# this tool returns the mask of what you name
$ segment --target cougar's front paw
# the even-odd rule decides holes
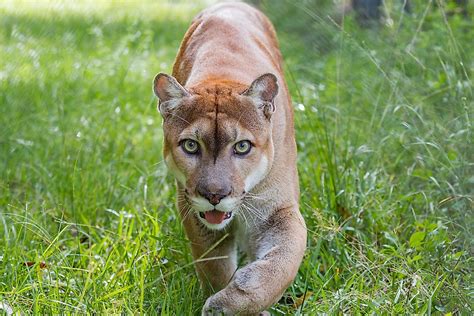
[[[210,316],[225,315],[229,315],[229,313],[226,313],[226,310],[222,304],[217,301],[214,297],[215,296],[212,296],[207,299],[205,304],[202,310],[202,316]]]
[[[257,312],[250,312],[241,310],[239,311],[227,308],[222,302],[219,302],[219,298],[215,295],[208,298],[202,310],[202,316],[233,315],[244,315],[267,316],[271,316],[271,313],[267,311],[263,311],[259,313]]]

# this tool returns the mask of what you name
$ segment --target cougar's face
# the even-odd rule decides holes
[[[221,95],[214,93],[195,94],[184,100],[174,112],[165,115],[164,126],[165,141],[164,154],[166,163],[184,189],[183,195],[197,217],[210,229],[222,229],[229,223],[239,210],[243,197],[266,176],[272,164],[273,156],[273,148],[271,136],[270,121],[249,97],[227,92]]]
[[[164,119],[163,127],[164,133],[164,156],[167,166],[174,174],[182,189],[185,201],[191,212],[210,229],[221,229],[228,225],[239,210],[244,198],[268,173],[272,165],[274,152],[271,131],[271,116],[275,109],[273,100],[278,92],[277,78],[272,74],[267,73],[255,79],[245,91],[237,91],[215,84],[207,84],[203,89],[186,90],[172,77],[165,74],[159,74],[155,77],[153,89],[160,100],[159,109]]]

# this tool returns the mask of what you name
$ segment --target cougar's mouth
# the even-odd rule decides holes
[[[199,216],[203,219],[205,219],[208,223],[213,224],[220,224],[225,220],[229,220],[232,216],[232,212],[224,212],[216,210],[210,210],[212,211],[200,212],[199,211]]]

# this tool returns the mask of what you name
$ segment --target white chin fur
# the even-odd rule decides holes
[[[200,197],[193,197],[192,200],[192,206],[196,213],[197,218],[208,228],[212,230],[220,230],[225,228],[232,220],[235,215],[233,211],[235,211],[237,207],[237,203],[240,199],[229,197],[222,199],[220,203],[215,206],[209,203],[209,201],[204,198]],[[231,218],[224,219],[222,223],[218,224],[212,224],[208,222],[204,219],[200,217],[199,213],[213,210],[214,208],[219,211],[224,212],[232,212]]]

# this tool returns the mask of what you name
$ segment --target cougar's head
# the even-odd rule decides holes
[[[164,158],[168,167],[175,176],[182,190],[186,201],[196,215],[209,229],[222,229],[229,223],[239,210],[245,196],[267,175],[272,165],[274,152],[271,129],[271,117],[275,109],[273,101],[278,91],[277,78],[272,74],[265,74],[256,79],[251,85],[238,91],[227,87],[217,85],[198,88],[188,91],[172,77],[161,73],[155,77],[153,90],[159,99],[159,110],[164,119],[163,127],[164,133]]]

